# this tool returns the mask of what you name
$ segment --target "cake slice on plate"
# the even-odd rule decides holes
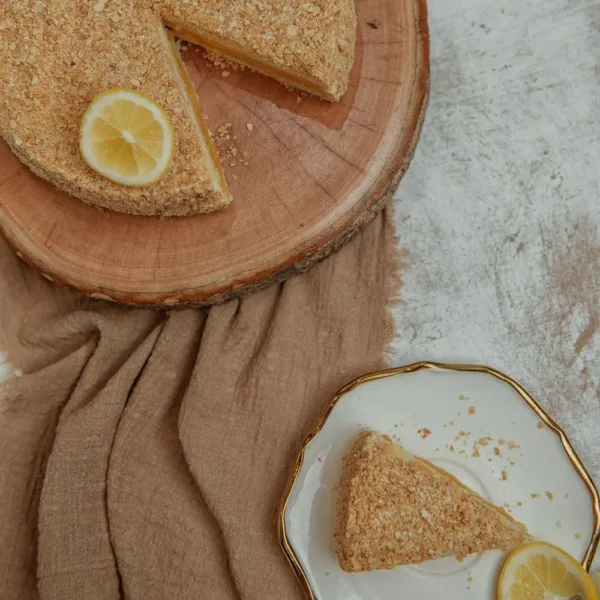
[[[387,436],[364,430],[357,437],[344,459],[343,472],[338,494],[335,534],[336,549],[342,569],[351,573],[392,568],[399,565],[412,564],[448,556],[464,557],[469,554],[494,549],[511,550],[529,540],[526,527],[513,519],[502,509],[495,506],[461,483],[448,473],[424,460],[414,457]]]

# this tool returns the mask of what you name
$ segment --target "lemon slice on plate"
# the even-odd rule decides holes
[[[595,571],[591,576],[591,578],[596,588],[596,591],[600,598],[600,571]]]
[[[521,547],[512,552],[507,559],[501,571],[498,582],[497,595],[497,600],[598,600],[598,596],[591,578],[577,561],[559,548],[542,542],[535,542]]]
[[[147,186],[161,178],[168,168],[173,157],[175,136],[169,117],[159,105],[149,98],[137,91],[124,89],[113,89],[98,95],[91,103],[83,117],[80,130],[80,147],[83,157],[90,167],[105,177],[119,184],[131,186]]]

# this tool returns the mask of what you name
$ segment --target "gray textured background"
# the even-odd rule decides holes
[[[396,308],[397,332],[393,362],[398,365],[425,359],[480,363],[497,368],[519,381],[566,430],[596,481],[600,481],[600,1],[573,0],[429,0],[432,65],[431,100],[422,136],[413,162],[400,187],[396,201],[398,232],[405,259],[401,305]]]

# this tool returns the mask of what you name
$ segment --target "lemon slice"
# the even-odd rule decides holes
[[[559,548],[542,542],[535,542],[521,547],[512,552],[507,559],[503,567],[498,581],[497,596],[498,600],[598,600],[598,596],[591,578],[577,561]]]
[[[169,117],[159,105],[138,91],[123,89],[113,89],[98,95],[91,103],[83,117],[80,132],[80,149],[83,157],[90,167],[105,177],[119,184],[130,186],[147,186],[161,178],[168,168],[173,157],[175,136]]]
[[[600,598],[600,571],[597,571],[591,575],[591,578],[595,586],[597,594],[598,594]]]

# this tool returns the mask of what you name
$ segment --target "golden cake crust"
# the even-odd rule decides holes
[[[203,0],[197,4],[168,1],[155,2],[166,23],[176,24],[183,22],[195,24],[211,34],[253,51],[261,59],[298,75],[318,82],[330,92],[324,96],[338,101],[346,91],[354,59],[356,36],[356,14],[354,0],[263,0],[259,1],[239,0]]]
[[[495,548],[507,550],[513,549],[528,540],[527,528],[514,520],[501,509],[494,506],[444,472],[424,461],[411,456],[387,437],[363,430],[358,436],[344,459],[343,474],[338,493],[335,536],[336,548],[342,569],[348,572],[357,572],[392,568],[399,565],[419,563],[426,560],[455,555],[459,557]]]
[[[338,39],[339,51],[332,56],[331,46],[341,30],[355,18],[353,0],[343,0],[339,3],[288,1],[283,9],[275,10],[281,3],[276,0],[183,2],[142,0],[51,0],[6,0],[0,5],[0,133],[20,159],[35,172],[69,193],[91,204],[123,212],[151,215],[184,215],[212,211],[226,206],[231,199],[224,183],[216,186],[190,105],[181,90],[181,80],[174,65],[164,25],[169,16],[194,23],[253,48],[259,55],[321,80],[332,82],[333,89],[345,90],[354,48],[353,36],[350,50],[345,48],[346,39]],[[79,126],[85,110],[96,95],[111,88],[135,88],[161,105],[171,119],[176,135],[175,155],[170,169],[160,181],[143,188],[126,187],[107,180],[86,165],[79,151]],[[317,39],[327,45],[319,62]],[[299,11],[299,19],[292,14],[291,8]],[[290,33],[284,40],[280,39],[283,31]]]

